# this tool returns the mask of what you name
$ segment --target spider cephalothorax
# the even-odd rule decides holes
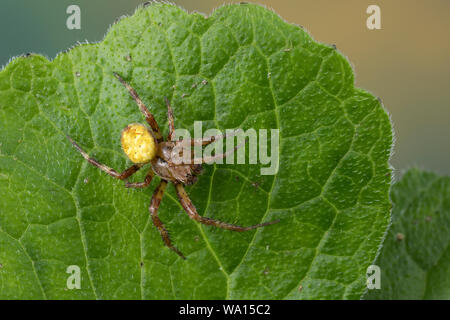
[[[120,173],[90,157],[78,144],[68,137],[71,142],[87,161],[113,177],[124,181],[147,164],[151,164],[151,168],[148,172],[143,182],[134,183],[126,182],[125,186],[131,188],[144,188],[150,184],[155,174],[161,178],[159,185],[154,191],[149,209],[154,225],[158,228],[165,245],[174,251],[185,260],[184,255],[173,245],[166,229],[157,214],[158,209],[166,187],[169,181],[174,184],[180,202],[190,218],[204,224],[235,231],[245,231],[277,223],[277,220],[246,227],[239,226],[200,216],[187,194],[183,186],[192,184],[197,181],[197,177],[202,171],[201,163],[210,162],[216,159],[227,157],[227,153],[216,155],[206,158],[193,158],[187,161],[183,157],[183,146],[205,146],[225,137],[221,135],[201,139],[175,140],[175,133],[173,112],[168,100],[165,99],[168,109],[169,133],[166,142],[163,138],[157,122],[132,87],[117,74],[113,73],[128,90],[131,96],[136,102],[150,127],[136,123],[128,125],[122,132],[121,138],[122,148],[127,157],[134,163],[131,167]],[[240,147],[236,146],[233,151]]]

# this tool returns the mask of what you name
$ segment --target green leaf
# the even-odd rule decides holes
[[[393,202],[392,223],[379,256],[375,263],[381,268],[381,290],[370,290],[364,298],[369,299],[450,299],[450,178],[414,169],[410,169],[400,181],[393,186],[391,196]]]
[[[201,299],[247,298],[271,299],[344,298],[359,299],[364,291],[366,269],[374,260],[390,218],[389,186],[390,180],[389,158],[392,138],[390,121],[379,101],[370,94],[354,87],[353,72],[347,60],[333,47],[317,43],[299,27],[286,23],[271,11],[257,5],[231,5],[222,7],[207,18],[197,13],[189,14],[175,6],[155,3],[113,25],[101,43],[80,45],[50,61],[37,55],[14,59],[0,74],[0,193],[2,197],[0,204],[0,298],[27,298],[68,299],[88,298]],[[192,130],[194,121],[203,121],[203,128],[279,128],[281,141],[279,171],[275,176],[260,176],[261,165],[211,165],[188,192],[201,215],[243,225],[280,218],[280,223],[256,231],[236,233],[196,224],[184,213],[171,186],[164,198],[159,212],[176,244],[188,258],[185,262],[164,246],[149,217],[148,206],[158,179],[146,190],[126,190],[123,185],[87,163],[65,138],[68,133],[95,158],[117,169],[122,169],[129,165],[120,147],[120,131],[130,122],[143,122],[142,116],[125,89],[113,76],[114,71],[122,75],[139,93],[167,133],[165,95],[172,101],[177,127]],[[81,290],[68,290],[66,267],[77,264],[81,269]]]

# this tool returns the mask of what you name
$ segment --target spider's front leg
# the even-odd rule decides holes
[[[99,163],[96,159],[92,158],[70,137],[68,135],[67,137],[72,144],[81,154],[88,162],[95,166],[116,179],[123,180],[129,177],[135,173],[142,167],[141,165],[135,164],[130,167],[121,173],[119,173],[115,170],[103,164]]]
[[[232,224],[205,217],[200,216],[192,202],[188,196],[182,184],[175,184],[176,190],[180,202],[183,207],[188,214],[190,218],[199,222],[206,225],[210,225],[229,230],[241,232],[251,230],[262,227],[274,224],[280,222],[277,220],[254,225],[245,227]]]
[[[157,215],[159,207],[167,185],[167,180],[161,180],[161,181],[157,188],[156,188],[152,197],[151,204],[149,208],[150,213],[154,224],[160,233],[164,243],[166,246],[178,254],[181,258],[186,259],[184,255],[175,247],[170,239],[169,234],[167,230],[162,222]]]
[[[138,106],[142,114],[144,115],[147,122],[150,126],[158,142],[161,142],[163,139],[160,129],[153,115],[148,109],[140,98],[135,90],[121,77],[118,73],[114,72],[114,76],[124,85],[133,99],[134,99]]]
[[[175,133],[174,118],[173,111],[170,104],[169,99],[168,101],[167,97],[164,97],[166,105],[168,109],[168,119],[169,131],[167,139],[169,141],[174,141],[175,137]]]

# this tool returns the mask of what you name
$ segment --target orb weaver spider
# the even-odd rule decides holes
[[[163,138],[159,126],[154,117],[139,97],[136,91],[115,72],[115,77],[124,85],[138,106],[150,128],[138,123],[132,123],[122,130],[121,141],[123,151],[134,164],[124,171],[120,173],[113,169],[89,156],[71,137],[66,136],[72,144],[88,162],[116,179],[125,180],[134,174],[146,164],[152,164],[143,182],[125,182],[125,188],[144,188],[149,186],[155,174],[161,179],[152,196],[149,209],[153,223],[158,230],[165,245],[178,254],[181,258],[186,259],[179,249],[173,245],[168,232],[158,215],[158,210],[165,190],[169,182],[173,182],[180,203],[190,218],[200,223],[234,231],[242,232],[274,224],[280,221],[278,220],[267,222],[245,227],[228,223],[205,217],[200,216],[184,189],[184,185],[192,185],[197,181],[197,177],[202,171],[202,163],[210,162],[225,157],[231,153],[225,153],[199,159],[194,157],[190,162],[174,163],[172,150],[186,143],[192,146],[205,146],[227,136],[220,135],[199,139],[175,140],[174,131],[175,131],[173,111],[167,98],[165,100],[168,112],[169,133],[165,142]],[[237,145],[232,152],[241,146]]]

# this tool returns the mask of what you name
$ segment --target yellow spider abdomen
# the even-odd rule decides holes
[[[121,139],[122,148],[125,153],[132,162],[137,164],[141,164],[150,162],[156,155],[157,151],[157,144],[154,137],[146,126],[136,123],[128,125],[122,132]]]

